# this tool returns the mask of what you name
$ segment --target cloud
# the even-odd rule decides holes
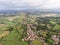
[[[43,6],[43,8],[52,9],[56,9],[60,8],[60,0],[48,0]]]
[[[60,0],[0,0],[0,9],[28,9],[26,8],[30,9],[32,8],[41,9],[60,9]]]

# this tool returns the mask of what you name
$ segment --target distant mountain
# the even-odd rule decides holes
[[[53,13],[60,14],[60,11],[58,10],[51,10],[47,9],[49,10],[43,9],[28,9],[24,10],[0,10],[0,14],[4,15],[2,14],[6,15],[4,14],[17,14],[21,12],[26,13],[32,14],[30,13],[35,14],[46,13]]]
[[[19,10],[0,10],[0,14],[15,14],[19,13]]]

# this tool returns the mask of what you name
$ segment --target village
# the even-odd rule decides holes
[[[27,36],[21,40],[24,41],[32,41],[36,39],[42,40],[41,41],[42,45],[46,45],[45,39],[42,37],[38,37],[35,32],[32,32],[34,31],[30,28],[34,28],[33,24],[27,24]],[[59,37],[60,39],[60,33],[57,34],[59,35],[51,35],[52,40],[54,41],[54,45],[59,45],[60,43]],[[49,27],[48,24],[47,27]],[[38,32],[39,32],[39,31],[38,30]],[[31,45],[32,45],[32,44],[31,43]]]

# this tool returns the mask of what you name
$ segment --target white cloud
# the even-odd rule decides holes
[[[60,10],[60,0],[0,0],[0,9],[19,9],[30,8],[34,8],[32,7],[37,8],[50,9],[58,9],[59,8]]]
[[[60,0],[48,0],[43,6],[43,8],[54,9],[60,8]]]

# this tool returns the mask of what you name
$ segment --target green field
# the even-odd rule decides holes
[[[28,15],[30,16],[24,15],[18,15],[20,16],[15,17],[17,16],[11,17],[10,18],[14,20],[10,20],[8,17],[0,18],[0,35],[1,39],[0,37],[0,43],[3,45],[43,45],[43,42],[41,40],[45,41],[46,45],[54,45],[54,42],[52,38],[50,37],[53,35],[58,35],[59,32],[60,34],[60,18],[58,17],[39,17],[35,15],[36,16],[32,16]],[[29,41],[24,40],[26,41],[22,41],[23,38],[28,37],[27,34],[27,24],[33,24],[33,28],[31,25],[32,29],[31,27],[32,31],[36,34],[35,35],[39,36],[37,37],[39,38],[32,41],[28,40]],[[7,31],[7,32],[6,36],[5,33],[3,32]],[[42,40],[41,38],[42,36]],[[9,32],[9,33],[8,34],[8,32]],[[4,36],[1,36],[2,35]]]

